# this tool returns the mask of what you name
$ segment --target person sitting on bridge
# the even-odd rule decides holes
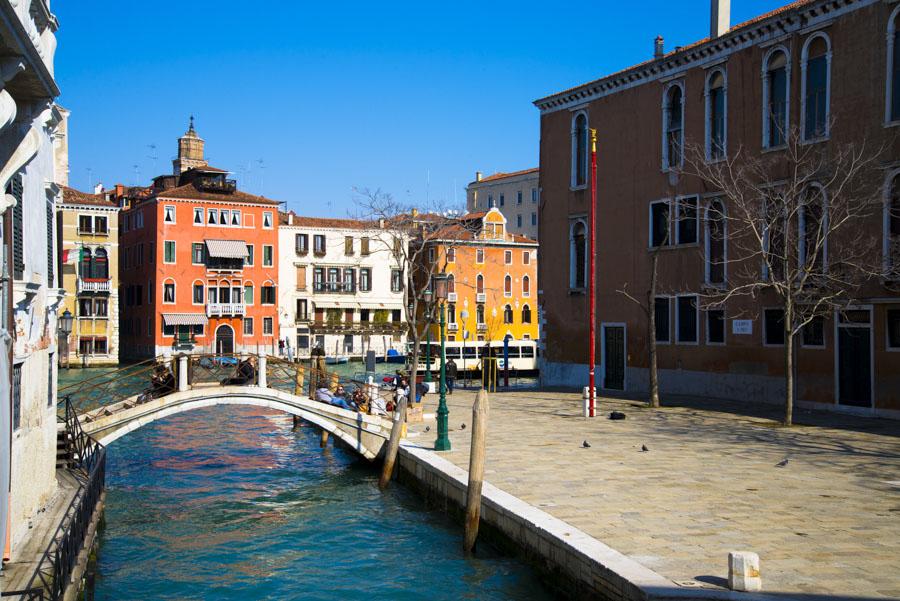
[[[174,391],[176,387],[176,382],[175,377],[171,370],[163,363],[158,363],[155,367],[150,379],[152,385],[138,399],[139,403],[164,396]]]
[[[353,411],[354,409],[348,404],[344,398],[333,393],[326,387],[322,386],[316,390],[315,396],[316,400],[322,402],[345,409]]]
[[[250,358],[246,358],[239,363],[232,377],[226,378],[221,381],[222,385],[244,385],[253,384],[255,380],[256,372],[255,368]]]

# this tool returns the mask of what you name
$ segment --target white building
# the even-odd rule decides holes
[[[467,209],[469,213],[482,212],[496,207],[507,219],[507,231],[514,234],[524,235],[534,240],[538,240],[538,220],[540,196],[538,167],[510,173],[496,173],[483,178],[481,171],[476,172],[476,179],[467,186]]]
[[[0,267],[3,276],[0,291],[0,446],[0,545],[9,540],[14,561],[29,531],[29,522],[51,501],[57,486],[55,465],[57,436],[56,393],[57,310],[62,296],[58,283],[54,205],[61,192],[56,182],[63,181],[66,162],[56,136],[65,119],[65,112],[52,102],[59,93],[53,74],[56,21],[46,0],[17,1],[0,0],[0,95],[0,182],[5,192],[0,198],[2,219]]]
[[[374,350],[380,357],[392,348],[404,355],[407,325],[404,319],[404,276],[393,257],[387,244],[388,233],[373,225],[358,220],[302,217],[291,212],[280,214],[279,241],[279,321],[281,345],[286,355],[289,347],[293,357],[308,357],[311,349],[321,344],[328,356],[362,357],[367,350]]]

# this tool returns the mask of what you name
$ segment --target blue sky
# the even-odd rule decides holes
[[[425,199],[465,202],[464,188],[478,170],[488,173],[538,166],[539,116],[531,101],[649,58],[654,36],[664,35],[667,49],[707,36],[709,0],[553,3],[539,2],[308,2],[211,0],[132,2],[117,0],[56,0],[52,7],[60,20],[55,73],[62,90],[60,102],[70,110],[70,186],[87,189],[90,183],[147,183],[153,175],[170,171],[178,138],[193,113],[211,164],[234,172],[242,189],[280,200],[301,214],[343,216],[353,209],[353,187],[382,189],[409,204],[424,204]],[[782,5],[786,0],[733,0],[732,23],[737,23]]]

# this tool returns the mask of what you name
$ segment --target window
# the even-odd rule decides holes
[[[518,191],[517,194],[517,198],[516,203],[517,205],[521,205],[523,202],[523,195],[522,191]]]
[[[297,255],[306,255],[308,252],[308,234],[295,234],[295,251]]]
[[[769,53],[764,62],[763,81],[763,103],[764,107],[763,124],[763,148],[774,148],[784,145],[786,141],[786,135],[789,130],[789,64],[787,51],[782,47],[778,47]]]
[[[451,248],[447,248],[446,254],[447,262],[448,263],[455,263],[456,261],[456,249],[453,247],[449,247]]]
[[[354,255],[354,245],[352,236],[344,236],[344,249],[345,255],[350,256]]]
[[[825,259],[827,246],[826,229],[826,224],[823,223],[826,199],[822,187],[812,186],[807,189],[799,217],[798,254],[800,267],[811,273],[822,273],[825,266]]]
[[[706,101],[706,156],[707,160],[717,160],[725,157],[726,153],[727,117],[726,118],[727,103],[726,72],[721,69],[715,69],[707,76]]]
[[[241,212],[238,210],[232,210],[231,215],[231,226],[236,227],[240,227],[241,223]]]
[[[164,243],[164,255],[163,262],[169,264],[173,264],[176,262],[175,245],[175,241],[166,240]]]
[[[273,216],[272,212],[265,211],[263,214],[263,229],[271,229],[273,226]]]
[[[78,298],[78,317],[93,317],[93,306],[91,298]]]
[[[887,35],[887,72],[885,97],[886,95],[886,110],[885,123],[892,123],[900,120],[900,7],[894,9],[889,19]]]
[[[371,253],[370,248],[370,237],[361,237],[360,246],[360,252],[361,256],[367,256]]]
[[[164,208],[164,220],[163,218],[164,223],[169,223],[173,224],[176,223],[175,217],[176,215],[175,206],[167,205]]]
[[[831,56],[830,39],[823,33],[819,32],[811,36],[804,45],[803,49],[801,66],[802,74],[802,102],[801,106],[802,118],[802,140],[807,141],[812,141],[829,136],[829,123],[830,70]]]
[[[106,250],[103,248],[98,248],[95,253],[92,263],[91,274],[91,278],[104,280],[109,279],[109,264]]]
[[[263,325],[263,336],[269,336],[273,335],[273,317],[264,317],[262,321]]]
[[[211,208],[207,210],[207,225],[218,225],[218,210]]]
[[[510,304],[505,305],[503,314],[504,324],[513,324],[513,310]]]
[[[252,284],[244,284],[244,305],[253,305],[254,301],[254,289]]]
[[[163,284],[164,291],[163,298],[163,302],[166,304],[175,304],[175,282],[167,282]]]
[[[527,251],[523,251],[522,256],[522,261],[523,265],[529,265],[530,263],[531,252],[526,250]]]
[[[263,245],[263,267],[272,267],[274,263],[274,250],[272,245]]]
[[[572,149],[571,158],[572,162],[571,179],[571,187],[576,188],[586,186],[587,182],[588,164],[588,122],[586,113],[580,112],[574,116],[572,123]]]
[[[192,243],[192,265],[200,265],[204,264],[205,252],[205,245],[202,243]]]
[[[10,181],[7,187],[7,193],[12,195],[17,200],[12,209],[12,248],[13,278],[16,280],[23,280],[25,271],[24,238],[23,179],[21,173],[16,173]]]
[[[228,226],[229,224],[230,211],[225,209],[220,210],[220,215],[219,224],[223,226]]]
[[[654,302],[655,332],[655,339],[657,343],[671,343],[670,311],[670,298],[666,297],[655,297]]]
[[[886,273],[893,279],[900,277],[900,174],[896,174],[890,179],[890,183],[886,186],[887,194],[884,204],[884,265]]]
[[[532,321],[531,308],[526,304],[523,306],[521,318],[523,324],[530,324]]]
[[[80,215],[78,225],[78,232],[82,234],[93,233],[93,221],[92,216],[88,215]]]
[[[888,309],[886,317],[887,331],[887,347],[892,350],[900,350],[900,309]]]
[[[677,296],[676,305],[676,321],[677,343],[694,343],[698,342],[697,296],[693,295]]]
[[[429,247],[428,250],[428,262],[433,264],[435,262],[436,254],[436,249],[433,247]]]
[[[504,297],[511,297],[512,293],[512,279],[510,275],[506,275],[504,278]]]
[[[96,317],[108,317],[108,299],[102,298],[94,299],[94,313]],[[138,294],[138,304],[141,304],[140,299],[141,301],[142,294]]]
[[[784,345],[785,340],[784,311],[780,309],[764,309],[764,345],[777,346]]]
[[[494,206],[493,196],[494,195],[490,194],[488,196],[488,208],[493,208]]]
[[[572,223],[570,231],[570,289],[584,289],[586,286],[587,274],[587,258],[586,227],[584,221],[578,220]]]
[[[252,336],[254,329],[254,321],[252,317],[245,317],[243,321],[243,334],[246,336]]]
[[[715,200],[707,207],[706,226],[706,283],[713,285],[720,285],[725,283],[726,250],[725,244],[726,240],[726,225],[724,207],[721,201]]]
[[[667,88],[664,95],[663,114],[664,132],[662,169],[669,169],[681,166],[683,159],[684,133],[683,129],[684,109],[682,84],[674,83]]]
[[[522,297],[530,297],[530,277],[526,274],[522,279]]]
[[[402,271],[399,269],[391,269],[391,292],[397,293],[403,291],[403,284]]]
[[[149,259],[149,263],[154,263],[155,261],[155,244],[152,240],[150,243],[149,241],[149,254],[148,252]]]
[[[476,278],[476,294],[484,294],[484,278],[482,274],[478,274]]]
[[[670,210],[669,201],[655,201],[650,204],[650,246],[654,248],[662,246],[668,246],[670,242],[670,223],[669,214]]]
[[[326,253],[326,239],[325,235],[317,234],[314,237],[314,254],[321,256]]]
[[[21,424],[21,379],[22,363],[13,365],[12,384],[12,429],[15,430],[19,429]]]
[[[501,207],[505,206],[505,197],[503,193],[502,192],[499,196],[499,206]]]
[[[371,268],[360,268],[359,273],[359,287],[360,291],[367,292],[371,291]]]
[[[824,330],[824,318],[821,316],[815,316],[810,322],[803,326],[802,331],[802,345],[805,347],[825,347]]]
[[[478,304],[476,307],[476,323],[480,325],[485,324],[485,312],[484,314],[485,309],[483,304]]]
[[[698,196],[690,196],[688,197],[682,197],[676,200],[676,217],[677,227],[676,231],[677,239],[677,244],[693,244],[697,242],[698,226]]]
[[[94,223],[94,234],[108,234],[108,221],[106,216],[95,216]]]
[[[397,309],[396,310],[392,310],[392,321],[396,323],[397,323],[401,322],[402,318],[401,314],[401,310]]]
[[[725,318],[723,309],[712,309],[706,311],[706,318],[707,340],[708,344],[725,344]]]
[[[343,285],[342,290],[345,292],[355,292],[355,287],[356,273],[355,269],[351,268],[344,268],[343,273]]]
[[[195,304],[204,304],[204,285],[201,283],[194,283],[193,288],[193,295],[192,302]]]
[[[477,249],[476,250],[476,261],[475,259],[476,264],[483,264],[484,262],[484,250],[483,248],[479,248]]]
[[[534,188],[531,188],[531,202],[533,203],[537,203],[538,199],[538,190],[536,187],[532,187]]]
[[[537,226],[537,214],[536,212],[532,212],[531,215],[531,225],[533,226]]]
[[[261,286],[261,304],[266,305],[271,305],[275,304],[275,286],[270,284]]]
[[[254,244],[247,244],[247,256],[245,262],[247,266],[254,266]]]
[[[505,251],[504,252],[504,264],[509,265],[513,264],[512,263],[512,252],[511,250],[507,250]]]
[[[519,213],[516,217],[516,223],[518,228],[521,228],[523,223],[522,215],[520,214]]]

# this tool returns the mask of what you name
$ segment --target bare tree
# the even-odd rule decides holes
[[[650,281],[645,302],[629,292],[626,284],[617,292],[633,302],[642,310],[647,321],[648,358],[649,362],[649,380],[648,403],[650,407],[656,408],[660,407],[658,376],[658,369],[655,304],[658,285],[658,268],[659,246],[650,251]]]
[[[822,318],[852,303],[866,280],[882,271],[877,237],[866,232],[867,221],[881,208],[880,187],[875,172],[881,151],[862,145],[804,144],[796,130],[786,137],[785,149],[759,155],[740,147],[733,155],[716,162],[707,161],[703,147],[686,146],[684,174],[701,178],[720,202],[712,201],[707,210],[707,227],[717,232],[722,243],[720,252],[707,250],[707,293],[703,297],[708,307],[724,307],[727,302],[740,296],[769,299],[783,312],[785,390],[784,425],[791,425],[795,391],[795,338],[807,328],[821,327]]]

